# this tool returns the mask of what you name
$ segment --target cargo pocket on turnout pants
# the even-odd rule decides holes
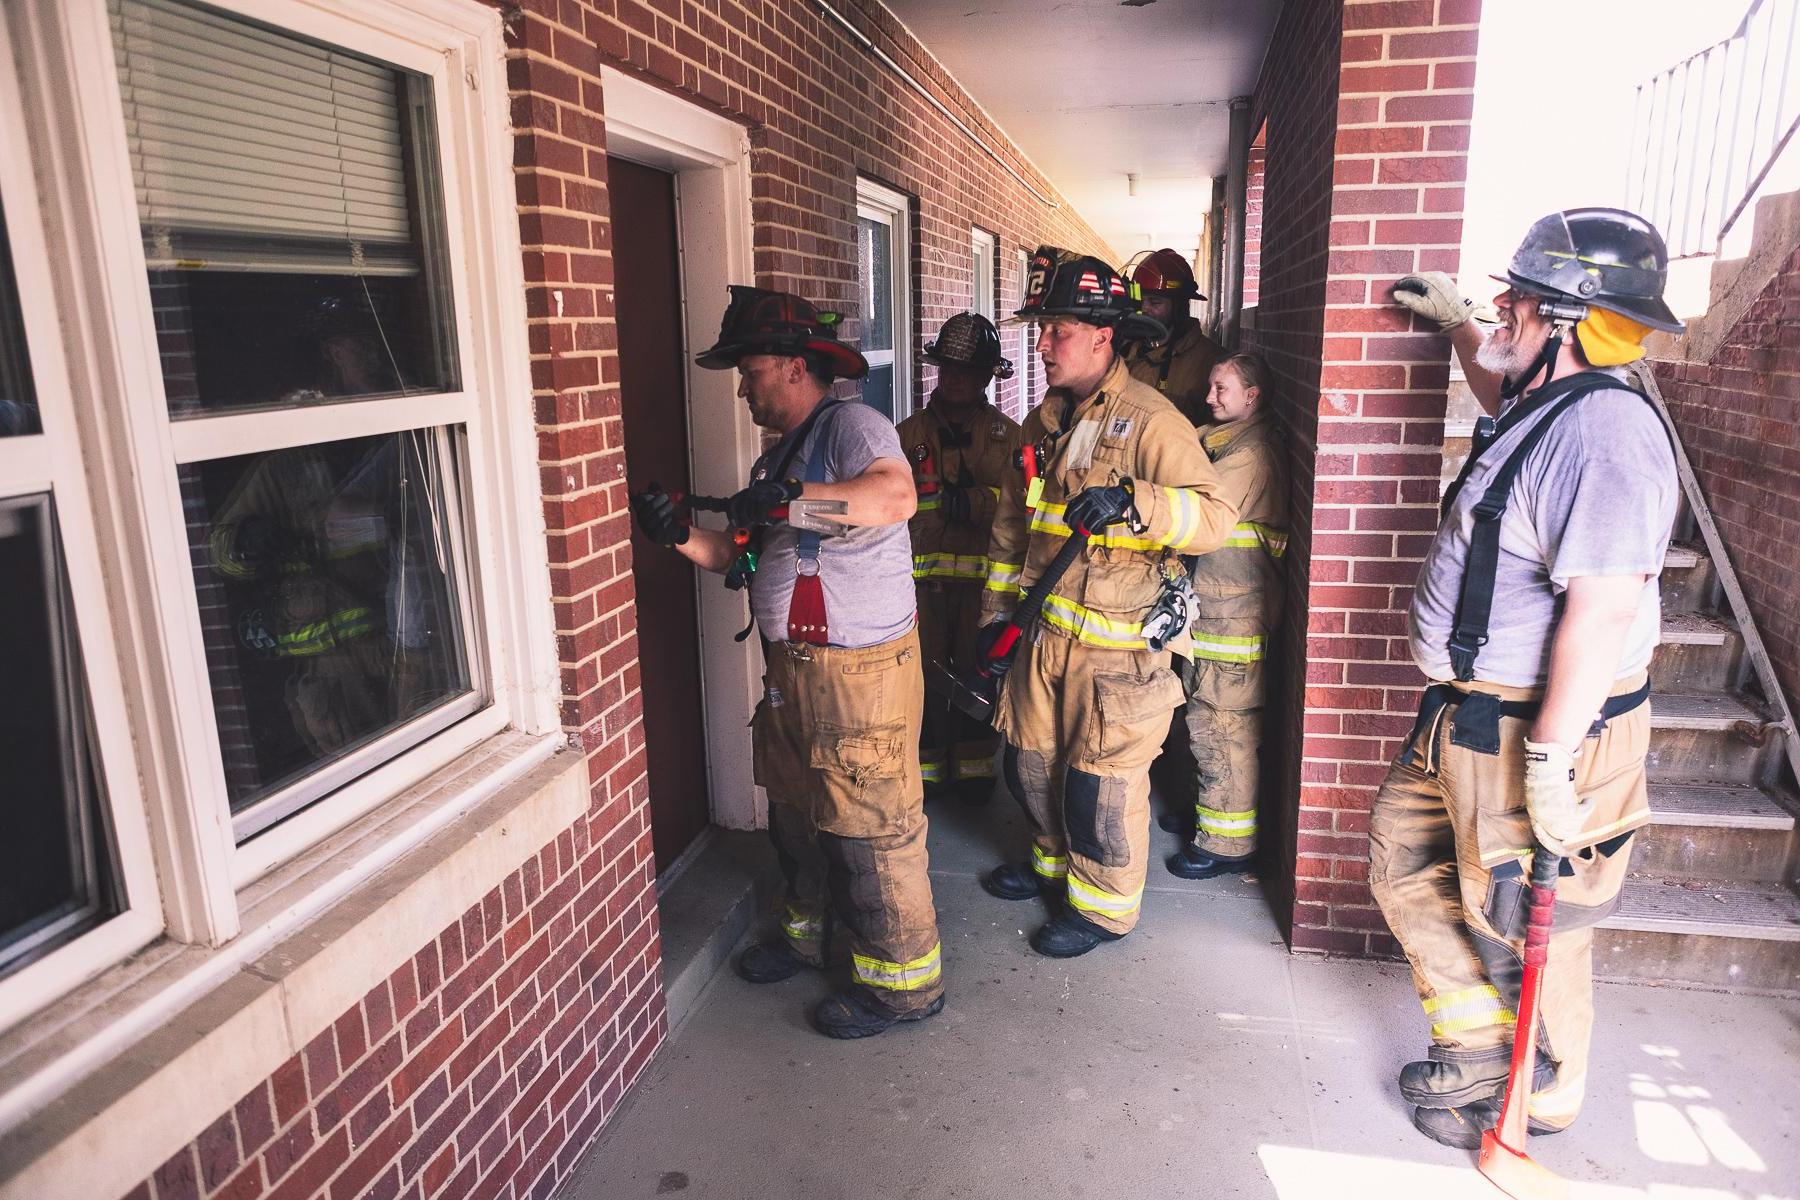
[[[1093,678],[1095,720],[1091,722],[1083,765],[1097,774],[1127,776],[1149,765],[1161,749],[1173,710],[1183,705],[1187,696],[1178,677],[1168,667],[1158,667],[1148,676],[1120,673],[1094,673]]]
[[[912,751],[906,744],[904,720],[882,725],[855,729],[824,722],[818,723],[810,751],[810,766],[818,772],[820,788],[819,807],[814,816],[817,829],[851,839],[877,837],[903,831],[906,788],[904,755]]]

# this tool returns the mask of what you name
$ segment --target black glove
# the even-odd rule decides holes
[[[630,496],[631,512],[640,529],[649,540],[666,547],[678,546],[686,542],[690,534],[688,526],[682,522],[671,497],[653,482],[648,491]]]
[[[803,490],[802,483],[795,481],[764,480],[752,484],[733,495],[728,501],[727,521],[734,528],[755,528],[773,525],[777,520],[773,513],[775,509],[800,496]]]
[[[1004,676],[1016,655],[1018,644],[1016,640],[1006,654],[997,659],[990,659],[990,652],[1004,630],[1010,629],[1010,621],[997,620],[977,629],[976,660],[978,669],[994,677]]]
[[[964,525],[972,524],[970,493],[966,487],[957,485],[945,485],[940,494],[940,509],[949,523]]]
[[[1126,485],[1090,487],[1075,497],[1067,506],[1065,518],[1072,529],[1080,528],[1095,533],[1122,521],[1133,508],[1132,494]]]

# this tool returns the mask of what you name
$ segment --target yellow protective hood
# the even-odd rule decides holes
[[[1590,364],[1597,367],[1620,366],[1636,361],[1644,355],[1643,341],[1653,331],[1651,327],[1611,310],[1590,305],[1587,317],[1576,325],[1576,334],[1581,350]]]

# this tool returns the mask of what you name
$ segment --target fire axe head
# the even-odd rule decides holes
[[[958,676],[941,663],[935,661],[925,664],[925,688],[934,696],[947,701],[958,711],[982,724],[990,724],[994,705],[994,690],[997,680],[990,678],[968,680]]]

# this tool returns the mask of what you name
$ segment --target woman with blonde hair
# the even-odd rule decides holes
[[[1194,762],[1195,815],[1192,841],[1166,862],[1176,876],[1198,880],[1249,869],[1255,853],[1265,660],[1269,637],[1282,609],[1282,562],[1287,540],[1287,470],[1285,447],[1267,413],[1268,367],[1258,355],[1237,352],[1213,367],[1206,402],[1216,424],[1201,427],[1202,444],[1217,469],[1227,498],[1239,511],[1238,522],[1224,546],[1199,558],[1192,574],[1198,610],[1191,626],[1194,642],[1185,715]]]

